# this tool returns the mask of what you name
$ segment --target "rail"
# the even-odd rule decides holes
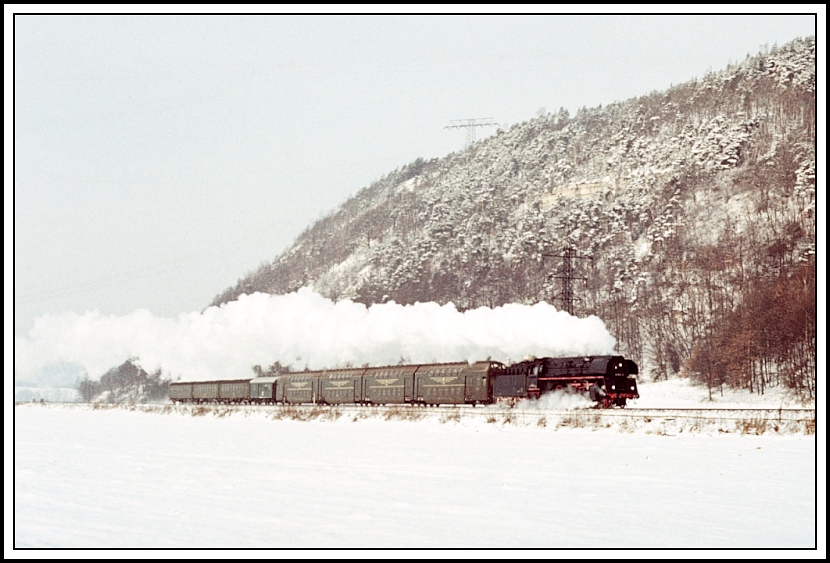
[[[366,406],[347,404],[329,406],[306,404],[299,405],[143,404],[24,403],[47,408],[77,408],[93,410],[122,409],[149,413],[223,417],[231,415],[260,416],[276,420],[324,420],[381,418],[387,420],[413,421],[431,419],[446,423],[464,420],[482,420],[490,424],[563,428],[614,429],[624,432],[641,431],[650,434],[671,435],[700,432],[755,434],[815,434],[817,421],[815,408],[709,408],[543,409],[532,406],[525,407],[449,405],[434,407],[403,405],[378,405]]]

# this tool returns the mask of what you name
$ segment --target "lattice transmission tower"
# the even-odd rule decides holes
[[[561,268],[547,277],[550,279],[557,279],[561,281],[561,292],[554,296],[554,299],[560,300],[565,311],[574,316],[575,312],[574,302],[582,300],[574,295],[573,284],[575,280],[588,281],[584,276],[575,275],[573,261],[580,259],[587,259],[588,257],[582,256],[578,256],[576,249],[571,246],[567,246],[562,249],[562,255],[550,254],[543,254],[544,257],[561,258]]]
[[[477,127],[494,126],[499,125],[491,118],[475,118],[471,119],[452,120],[450,125],[445,126],[445,129],[466,128],[467,130],[465,149],[470,147],[475,142],[476,138],[475,130]]]

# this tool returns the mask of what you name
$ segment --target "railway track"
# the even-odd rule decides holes
[[[686,418],[691,419],[707,419],[730,420],[752,418],[760,418],[766,420],[815,422],[816,418],[815,409],[799,408],[778,409],[744,408],[655,408],[644,409],[629,408],[625,409],[600,411],[603,416],[613,416],[668,419]]]
[[[427,418],[435,418],[444,422],[465,419],[482,419],[491,423],[512,423],[526,425],[548,425],[585,427],[640,426],[694,428],[791,428],[799,428],[808,433],[815,432],[817,411],[813,408],[695,408],[545,409],[534,406],[470,405],[419,406],[403,405],[322,405],[302,404],[298,405],[192,404],[123,404],[117,405],[73,403],[64,403],[63,407],[93,409],[126,409],[147,412],[169,413],[174,412],[196,416],[225,416],[236,413],[263,414],[275,419],[322,420],[349,417],[354,419],[379,418],[390,420],[417,420]]]

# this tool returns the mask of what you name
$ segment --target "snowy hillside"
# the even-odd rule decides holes
[[[640,363],[647,378],[663,379],[685,371],[714,388],[725,382],[753,391],[782,385],[808,398],[815,395],[816,115],[815,38],[796,41],[667,90],[597,108],[584,108],[572,117],[564,109],[517,125],[442,159],[412,162],[371,185],[304,232],[290,249],[215,298],[217,305],[257,291],[281,294],[309,285],[331,299],[349,298],[365,303],[453,302],[459,309],[547,301],[581,316],[596,315],[608,325],[622,353]]]

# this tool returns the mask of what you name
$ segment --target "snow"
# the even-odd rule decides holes
[[[782,387],[767,388],[764,394],[752,393],[743,389],[713,388],[711,401],[706,387],[697,384],[686,378],[676,378],[669,380],[654,382],[638,382],[640,398],[628,403],[633,408],[765,408],[770,409],[781,408],[816,407],[815,402],[804,404]]]
[[[14,408],[14,548],[146,548],[421,549],[426,548],[507,549],[793,549],[796,557],[817,546],[817,498],[824,496],[824,456],[820,455],[822,480],[817,480],[817,436],[803,432],[754,435],[709,430],[666,432],[621,428],[618,424],[580,427],[559,424],[553,410],[516,409],[511,422],[495,410],[474,409],[475,415],[453,409],[409,419],[405,408],[396,417],[360,414],[345,408],[304,421],[275,416],[276,408],[202,410],[188,407],[96,408],[80,405],[23,404]],[[642,406],[683,406],[681,397],[706,392],[677,382],[641,384]],[[759,406],[736,394],[717,406]],[[824,528],[824,500],[819,510]]]
[[[14,386],[14,398],[15,402],[37,401],[42,400],[52,402],[73,402],[79,400],[79,394],[76,388],[70,387],[36,387]]]

